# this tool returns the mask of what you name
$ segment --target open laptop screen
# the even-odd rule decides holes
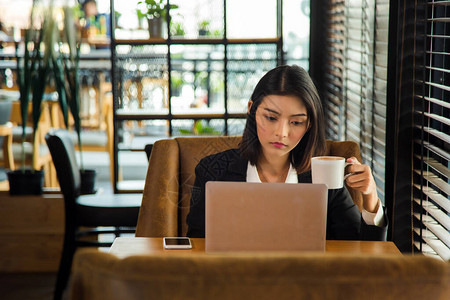
[[[326,239],[327,201],[328,194],[326,185],[320,184],[302,184],[229,182],[207,182],[205,200],[205,246],[207,251],[291,251],[295,250],[310,251],[324,251]]]

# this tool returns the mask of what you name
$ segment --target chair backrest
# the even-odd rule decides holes
[[[45,139],[51,154],[56,171],[62,194],[63,194],[67,204],[68,206],[67,199],[74,199],[80,195],[80,188],[81,182],[79,168],[76,160],[74,147],[70,135],[66,130],[61,129],[51,131],[46,135]]]
[[[229,149],[238,147],[241,137],[194,137],[190,138],[179,138],[157,141],[152,148],[143,195],[136,233],[136,236],[161,237],[166,236],[185,236],[187,232],[186,217],[189,211],[191,193],[195,178],[194,168],[203,157]],[[327,155],[332,155],[346,157],[356,156],[361,162],[361,157],[358,145],[354,142],[346,141],[339,142],[327,141]],[[361,209],[362,197],[359,192],[349,189],[354,201]]]
[[[0,165],[8,169],[13,170],[15,169],[15,166],[12,145],[12,124],[13,123],[9,122],[5,124],[0,124]]]
[[[122,259],[108,253],[95,251],[91,249],[82,249],[77,252],[75,257],[69,294],[71,300],[124,299],[215,299],[352,299],[429,299],[440,300],[448,299],[450,291],[450,264],[424,256],[323,254],[289,253],[198,254],[192,255],[175,254],[167,255],[132,256]]]
[[[0,95],[0,125],[3,125],[10,121],[11,111],[12,105],[12,101],[9,99],[2,99]]]
[[[56,186],[56,177],[53,181],[53,176],[50,176],[51,156],[49,153],[45,144],[45,136],[51,128],[51,118],[50,107],[57,104],[53,104],[47,101],[43,101],[41,105],[41,114],[36,132],[33,132],[32,125],[33,118],[32,115],[32,102],[29,103],[28,116],[26,127],[26,141],[31,143],[31,150],[26,152],[25,163],[33,168],[33,169],[38,170],[44,169],[46,172],[45,186]],[[22,142],[22,127],[21,125],[22,121],[19,101],[14,101],[11,108],[11,121],[14,125],[13,130],[13,141],[16,145]],[[22,148],[13,146],[13,151],[15,154],[19,154]],[[21,155],[15,155],[16,159]]]

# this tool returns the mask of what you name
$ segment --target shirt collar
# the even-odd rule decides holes
[[[247,169],[246,181],[249,182],[254,182],[261,183],[257,170],[256,165],[254,166],[249,163],[251,162],[248,162]],[[295,167],[294,169],[291,163],[289,168],[288,175],[285,181],[285,183],[298,183],[298,177]]]

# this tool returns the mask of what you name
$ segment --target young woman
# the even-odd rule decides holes
[[[313,83],[306,71],[297,66],[279,66],[265,74],[256,86],[248,104],[248,117],[239,149],[232,149],[206,157],[200,161],[195,170],[196,177],[191,198],[191,207],[187,219],[189,237],[205,237],[205,185],[207,181],[281,182],[290,183],[311,183],[310,161],[312,157],[324,155],[326,146],[324,130],[325,123],[320,99]],[[355,163],[347,168],[349,172],[356,173],[347,178],[346,183],[352,188],[361,192],[363,196],[363,213],[358,210],[345,186],[340,189],[330,189],[328,194],[327,239],[349,239],[386,240],[386,222],[383,209],[376,192],[376,186],[369,167],[361,164],[353,157],[347,161]]]

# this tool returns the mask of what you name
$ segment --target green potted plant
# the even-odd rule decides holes
[[[114,12],[115,20],[116,28],[121,28],[120,24],[119,26],[119,21],[122,15],[123,14],[117,11]]]
[[[194,78],[194,82],[197,87],[202,87],[203,89],[207,89],[208,85],[209,77],[210,77],[207,71],[199,71],[195,73]]]
[[[62,41],[68,45],[68,53],[63,53],[60,51],[58,56],[54,56],[52,62],[55,80],[55,84],[59,95],[59,102],[64,118],[66,128],[68,128],[68,111],[70,111],[74,121],[74,127],[77,134],[80,158],[81,194],[90,194],[95,193],[95,187],[96,171],[91,169],[85,169],[83,159],[82,143],[81,134],[82,130],[80,114],[79,79],[80,44],[81,32],[76,30],[74,19],[76,14],[70,6],[63,7],[64,15],[64,30],[61,36]]]
[[[171,77],[171,83],[172,91],[171,89],[172,95],[177,97],[180,96],[182,88],[184,84],[184,81],[181,74],[177,72],[172,72]]]
[[[171,23],[170,32],[171,36],[176,37],[182,37],[185,35],[185,31],[182,23],[178,22],[173,22]]]
[[[198,25],[198,32],[199,36],[209,36],[210,34],[210,21],[208,20],[202,20]]]
[[[138,10],[137,8],[138,17],[145,17],[148,21],[148,26],[150,38],[161,38],[162,36],[163,23],[166,19],[167,8],[171,10],[179,8],[177,5],[171,4],[167,7],[166,0],[144,0],[138,2]]]
[[[210,105],[214,105],[214,103],[216,103],[224,99],[224,81],[223,77],[220,77],[213,73],[212,75],[211,73],[210,86],[210,94],[208,94],[209,102]]]
[[[219,29],[216,29],[212,31],[211,36],[215,38],[222,38],[224,34],[223,30]]]
[[[32,102],[32,115],[33,141],[37,138],[36,134],[38,129],[41,112],[41,106],[50,68],[50,61],[54,50],[53,46],[57,37],[57,29],[53,12],[53,7],[52,2],[47,10],[42,8],[40,1],[34,0],[30,17],[30,28],[25,30],[25,44],[23,57],[20,56],[16,47],[17,71],[17,77],[20,94],[20,106],[22,126],[22,142],[21,167],[16,170],[8,172],[8,178],[10,186],[10,194],[14,195],[21,194],[42,194],[43,188],[44,174],[42,170],[34,170],[33,167],[29,168],[25,167],[26,154],[25,149],[26,133],[26,129],[28,118],[30,98]],[[32,166],[36,164],[33,161]],[[39,24],[37,28],[35,24]]]
[[[221,133],[213,128],[213,127],[209,126],[209,121],[203,120],[195,120],[192,129],[179,129],[179,133],[183,135],[220,135]]]
[[[140,11],[142,10],[136,9],[136,13],[138,21],[138,28],[141,29],[143,28],[143,22],[145,18],[146,20],[146,18],[145,14]]]

